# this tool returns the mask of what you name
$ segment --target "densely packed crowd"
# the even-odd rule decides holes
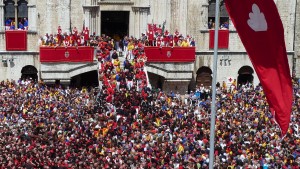
[[[166,93],[162,91],[151,90],[145,86],[137,87],[139,79],[136,72],[143,69],[135,67],[131,63],[119,72],[107,61],[100,71],[104,73],[102,90],[95,88],[78,89],[74,88],[50,87],[41,82],[37,83],[29,80],[11,81],[4,81],[0,83],[0,128],[1,132],[0,143],[0,168],[97,168],[207,168],[209,161],[208,157],[209,151],[210,103],[210,90],[202,86],[197,87],[195,91],[183,96],[177,93]],[[299,147],[300,143],[299,130],[300,93],[298,85],[294,85],[295,91],[291,122],[291,127],[286,137],[280,140],[279,136],[280,132],[270,113],[261,87],[248,84],[238,89],[233,87],[228,90],[220,86],[217,90],[217,107],[215,153],[215,168],[278,168],[299,168],[300,156]],[[116,77],[119,73],[121,78],[119,85]],[[132,86],[123,82],[133,80]]]

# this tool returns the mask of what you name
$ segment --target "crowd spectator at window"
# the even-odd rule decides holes
[[[15,20],[11,18],[7,18],[5,21],[5,30],[14,30],[16,29],[15,24]],[[21,19],[18,21],[17,30],[28,30],[28,22],[27,18],[22,18],[24,19]]]
[[[227,22],[225,22],[221,24],[220,28],[223,29],[229,29],[229,23]]]
[[[5,21],[5,28],[6,30],[10,30],[12,25],[14,24],[13,20],[11,18],[7,18]]]
[[[229,22],[228,21],[224,21],[223,23],[222,21],[219,28],[222,29],[229,29]],[[208,29],[215,29],[215,24],[211,18],[208,23]]]

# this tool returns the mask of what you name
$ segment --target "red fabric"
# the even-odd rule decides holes
[[[9,51],[26,51],[27,49],[27,31],[19,30],[8,30],[5,32],[6,38],[6,50]]]
[[[62,47],[40,47],[40,62],[84,62],[93,62],[94,48],[92,47],[78,47],[78,49],[75,47],[66,47],[68,48]],[[69,51],[69,57],[65,57],[65,52]]]
[[[84,40],[88,40],[89,38],[89,31],[87,27],[84,31]]]
[[[156,32],[157,28],[156,24],[148,24],[148,31],[151,31]]]
[[[229,43],[229,30],[219,30],[218,41],[218,48],[221,49],[228,49]],[[215,30],[209,30],[209,48],[212,49],[214,48],[214,38]]]
[[[148,40],[154,40],[154,34],[152,30],[151,30],[147,32]]]
[[[147,62],[194,62],[195,60],[195,47],[173,47],[175,48],[167,47],[161,47],[163,48],[157,47],[146,47],[144,48],[147,58]]]
[[[275,118],[281,129],[282,137],[286,134],[289,127],[292,103],[292,89],[290,69],[288,63],[284,38],[284,29],[276,6],[273,0],[254,0],[250,1],[232,0],[227,0],[225,3],[230,16],[244,45],[249,56],[252,62],[265,93],[271,109],[275,110]],[[267,22],[253,22],[253,18],[263,18],[260,20],[264,20]],[[258,16],[253,13],[258,13],[261,12]]]

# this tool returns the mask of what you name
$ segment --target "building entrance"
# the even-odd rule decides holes
[[[102,11],[101,14],[101,33],[109,36],[114,38],[115,39],[118,37],[122,38],[129,33],[128,28],[129,30],[129,11]]]
[[[238,86],[245,85],[243,84],[249,83],[253,83],[253,76],[254,70],[249,66],[244,66],[240,68],[238,72],[239,76],[238,77]]]
[[[97,71],[92,71],[84,73],[78,75],[71,78],[71,82],[70,86],[75,87],[97,87],[99,85],[98,80],[98,76]]]
[[[197,70],[197,73],[196,82],[199,87],[202,83],[202,85],[207,87],[212,85],[212,71],[209,67],[203,66]]]
[[[38,81],[38,74],[37,76],[38,71],[37,70],[34,66],[30,65],[26,65],[28,66],[23,67],[21,71],[21,79],[32,79],[36,81],[37,79]]]

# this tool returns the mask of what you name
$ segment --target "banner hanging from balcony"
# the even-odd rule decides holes
[[[94,48],[92,47],[47,47],[40,47],[40,62],[44,63],[47,62],[93,62],[94,54]]]
[[[229,30],[219,30],[218,47],[220,49],[228,49],[229,45]],[[212,49],[214,48],[214,38],[215,30],[209,30],[209,48]]]
[[[5,32],[6,46],[6,50],[9,51],[26,51],[27,49],[27,31],[19,30],[8,30],[6,31]]]
[[[195,60],[195,47],[161,47],[163,48],[157,47],[145,47],[144,49],[147,57],[147,62],[194,62]]]

